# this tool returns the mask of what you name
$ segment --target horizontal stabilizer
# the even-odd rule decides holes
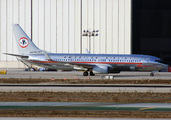
[[[29,56],[22,55],[16,54],[4,53],[3,54],[14,56],[22,58],[28,58]]]

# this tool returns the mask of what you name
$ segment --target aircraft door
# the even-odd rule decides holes
[[[150,66],[150,58],[147,58],[146,61],[146,65],[145,69],[148,70],[152,69],[151,68],[146,66]]]
[[[147,58],[146,61],[147,65],[151,64],[150,63],[150,58]]]

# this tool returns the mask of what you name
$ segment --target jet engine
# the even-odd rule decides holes
[[[102,74],[106,74],[110,73],[110,67],[108,66],[95,66],[92,71],[94,72],[92,73],[98,74],[96,73]]]

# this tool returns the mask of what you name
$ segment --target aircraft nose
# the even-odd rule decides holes
[[[167,64],[163,64],[162,67],[165,68],[169,66]]]

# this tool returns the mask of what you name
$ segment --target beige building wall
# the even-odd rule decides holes
[[[3,53],[12,53],[17,54],[18,52],[16,45],[15,40],[12,29],[12,23],[19,23],[28,35],[38,47],[44,50],[56,53],[86,53],[85,48],[89,49],[89,38],[81,35],[83,30],[99,30],[99,36],[91,37],[91,52],[96,54],[100,53],[109,54],[131,54],[131,0],[0,0],[0,68],[21,68],[25,66],[22,63],[18,62],[16,58],[14,57],[4,55]]]

